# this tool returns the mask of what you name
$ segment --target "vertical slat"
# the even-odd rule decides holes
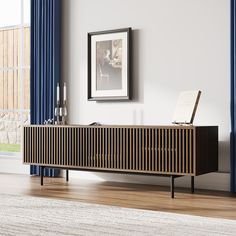
[[[58,164],[58,163],[57,160],[58,162],[57,149],[56,151],[57,143],[57,139],[56,141],[57,135],[57,129],[55,126],[54,131],[54,140],[53,145],[54,145],[53,149],[54,153],[54,164]],[[41,144],[42,146],[42,143]]]
[[[122,128],[118,129],[120,130],[119,139],[120,140],[119,143],[119,148],[120,146],[119,153],[120,163],[119,168],[122,169],[123,169],[122,155],[123,153],[122,154],[123,146],[122,138],[123,134],[123,129]]]
[[[48,131],[49,127],[46,127],[45,129],[46,131],[46,135],[45,133],[46,137],[45,139],[46,145],[46,157],[45,164],[48,164],[49,162],[49,153],[48,140],[49,142],[48,135]]]
[[[160,173],[161,169],[161,129],[158,129],[158,170]]]
[[[156,130],[152,129],[152,169],[150,170],[154,171],[155,169],[155,144],[154,146],[155,142],[155,137],[154,133],[155,135],[155,131]]]
[[[148,157],[149,155],[148,162],[148,169],[150,172],[151,168],[151,129],[148,130],[149,135],[148,140]]]
[[[185,173],[185,160],[186,156],[185,149],[185,129],[182,129],[182,173]]]
[[[58,128],[58,143],[57,147],[58,151],[59,165],[62,165],[61,156],[60,145],[61,147],[61,137],[60,139],[61,135],[61,130],[59,126]]]
[[[146,127],[145,132],[145,169],[147,172],[148,168],[148,130]]]
[[[99,158],[100,160],[99,153],[99,128],[96,128],[96,167],[99,167]]]
[[[27,155],[27,151],[29,150],[26,149],[27,137],[27,131],[26,127],[23,127],[24,142],[24,149],[23,153],[24,157],[24,163],[28,163]]]
[[[129,169],[129,129],[126,129],[126,169]]]
[[[132,145],[133,149],[132,153],[133,157],[132,158],[133,164],[132,165],[132,169],[135,170],[136,168],[135,163],[136,159],[135,155],[136,157],[135,148],[135,129],[133,129],[132,136]]]
[[[192,170],[192,157],[193,159],[192,153],[192,149],[193,147],[192,146],[193,142],[192,129],[190,129],[190,136],[189,151],[189,161],[190,173],[194,172]]]
[[[195,176],[196,172],[196,128],[194,128],[193,131],[193,173]]]
[[[31,139],[32,141],[31,134],[31,127],[29,127],[29,132],[28,130],[29,134],[29,140],[28,138],[29,147],[29,157],[30,163],[34,163],[32,161],[31,155],[32,157],[31,153],[31,149],[32,151],[31,146]]]
[[[56,128],[53,127],[53,162],[56,166],[56,152],[55,148],[56,144]],[[41,134],[40,135],[41,137]]]
[[[158,129],[155,129],[155,171],[158,171]]]
[[[108,128],[108,168],[111,168],[111,128]]]
[[[139,144],[138,146],[139,138],[139,130],[140,129],[136,128],[136,137],[135,135],[136,139],[135,137],[136,142],[135,147],[136,145],[136,149],[135,154],[136,152],[135,157],[135,162],[136,164],[135,169],[138,170],[139,170]]]
[[[60,140],[60,145],[59,145],[61,156],[61,163],[63,166],[65,162],[63,154],[63,144],[64,138],[63,140],[64,131],[63,127],[60,127],[60,133],[61,131]]]
[[[177,174],[178,172],[179,168],[178,170],[179,164],[178,166],[179,160],[179,155],[178,140],[178,129],[175,129],[175,170]]]
[[[169,130],[165,129],[165,151],[164,156],[165,168],[165,172],[168,172],[168,131]]]
[[[172,130],[168,129],[168,165],[169,163],[168,168],[168,172],[171,172],[171,160],[172,162],[171,157],[171,131]]]
[[[75,126],[74,130],[75,134],[73,135],[75,135],[75,139],[74,143],[75,153],[76,167],[78,167],[78,147],[77,143],[78,131],[77,133],[78,130]]]
[[[28,144],[29,148],[29,162],[32,163],[32,160],[31,155],[32,157],[31,152],[31,139],[32,141],[31,134],[31,127],[29,127],[28,130],[29,135],[28,142],[29,146]]]
[[[28,162],[32,163],[31,162],[30,152],[31,150],[31,144],[30,131],[31,128],[30,127],[26,128],[28,129],[28,140],[27,140],[29,145],[28,148],[29,146],[28,150],[29,148],[28,153]]]
[[[139,170],[142,170],[142,129],[141,128],[137,129],[139,130]]]
[[[129,129],[129,169],[132,169],[132,149],[133,151],[132,146],[132,129]]]
[[[126,161],[127,157],[126,156],[126,149],[127,151],[126,144],[126,129],[122,129],[123,131],[123,156],[122,154],[123,158],[123,169],[126,169]]]
[[[33,155],[35,159],[36,160],[37,160],[36,149],[35,142],[36,144],[35,140],[36,142],[35,138],[36,140],[36,135],[35,128],[37,127],[33,127],[32,130],[32,138],[33,136],[32,145]]]
[[[82,146],[83,154],[83,167],[87,166],[86,165],[86,128],[82,128],[82,138],[83,148]]]
[[[62,152],[63,157],[64,161],[64,165],[68,166],[69,164],[68,155],[67,151],[69,147],[68,146],[69,141],[68,140],[68,129],[70,128],[64,127],[63,127],[62,146],[63,147]]]
[[[49,164],[52,164],[52,156],[51,152],[52,148],[51,142],[52,138],[51,134],[52,130],[50,126],[50,129],[48,131],[48,145],[49,151],[48,149],[49,160]],[[38,145],[38,139],[37,141],[37,147]]]
[[[27,140],[27,144],[26,144],[28,152],[28,162],[31,162],[31,151],[29,143],[30,145],[30,127],[27,127],[27,131],[28,135],[26,136],[28,136]]]
[[[69,165],[69,156],[67,152],[67,149],[69,149],[68,144],[69,143],[68,136],[67,132],[68,132],[67,128],[63,127],[58,127],[60,131],[61,135],[59,138],[58,136],[59,140],[59,144],[58,149],[61,154],[62,158],[61,163],[63,165]]]
[[[91,147],[90,136],[91,128],[88,128],[88,157],[87,155],[88,162],[88,166],[91,167]]]
[[[26,146],[28,136],[27,135],[27,128],[25,127],[23,127],[23,131],[24,141],[23,146],[24,144],[23,155],[24,159],[24,163],[28,163],[28,150]]]
[[[120,169],[120,159],[119,155],[120,151],[119,153],[120,144],[119,146],[120,134],[120,128],[117,128],[116,131],[116,135],[117,139],[116,137],[117,142],[116,155],[116,163],[117,161],[116,168],[119,169]]]
[[[69,141],[70,143],[69,136],[69,128],[65,128],[65,154],[66,164],[69,166],[70,165],[69,160]]]
[[[93,167],[93,163],[94,151],[94,128],[91,128],[91,142],[90,149],[91,147],[90,155],[91,153],[90,162],[90,166]]]
[[[48,153],[50,158],[49,157],[50,161],[50,164],[53,164],[53,160],[52,149],[53,148],[51,143],[52,141],[52,128],[51,126],[49,130],[47,131],[49,131],[48,135],[49,133],[48,140],[49,145],[49,149]]]
[[[51,130],[50,143],[51,147],[50,151],[51,150],[50,154],[51,156],[51,161],[53,165],[54,163],[54,151],[53,153],[54,149],[54,129],[52,126]],[[40,141],[39,144],[40,146]]]
[[[144,139],[145,133],[145,129],[142,128],[142,136],[141,134],[142,138],[142,146],[141,144],[142,148],[142,170],[145,170],[145,143]]]
[[[73,165],[73,159],[72,161],[73,157],[73,156],[71,148],[71,144],[72,140],[71,141],[72,129],[70,128],[68,128],[68,146],[67,144],[68,152],[68,161],[69,161],[68,165],[71,166]]]
[[[58,127],[56,127],[55,130],[55,159],[57,166],[59,163],[58,148]]]
[[[102,128],[99,128],[99,145],[100,149],[99,147],[100,151],[99,166],[101,169],[102,165],[102,161],[103,157],[102,156]]]
[[[82,135],[82,129],[84,128],[81,128],[79,129],[80,133],[80,137],[79,135],[80,139],[80,166],[83,166],[83,150]]]
[[[105,131],[103,127],[102,129],[102,135],[100,136],[102,136],[101,140],[102,142],[102,168],[105,168]]]
[[[174,170],[175,164],[175,152],[174,148],[175,140],[175,131],[173,128],[171,131],[171,138],[172,142],[171,140],[172,146],[172,167],[171,172],[175,172],[175,168]]]
[[[108,157],[107,159],[108,153],[108,137],[107,128],[105,128],[104,131],[105,143],[104,152],[105,164],[105,168],[109,167],[107,165],[107,161]]]
[[[88,128],[85,128],[85,165],[88,166]]]
[[[182,138],[181,140],[182,136],[181,138],[182,130],[180,129],[178,129],[179,138],[178,136],[179,145],[178,143],[179,147],[178,145],[179,151],[179,160],[178,158],[179,166],[179,173],[183,172],[182,171],[182,154],[181,150],[182,150],[181,142]]]
[[[35,158],[38,159],[39,156],[37,150],[38,152],[37,146],[38,148],[37,137],[37,130],[38,132],[37,127],[34,127],[33,131],[34,129],[34,141],[33,139],[34,146],[33,144],[35,154]]]
[[[93,140],[93,155],[92,159],[93,167],[96,167],[96,130],[93,126],[92,130],[93,130],[92,142]]]
[[[33,151],[33,127],[31,127],[30,130],[30,137],[31,135],[30,140],[31,155],[31,162],[32,160],[34,164],[34,162],[38,163],[36,159],[34,158]]]
[[[75,140],[74,133],[74,128],[73,127],[69,128],[71,129],[72,136],[71,137],[71,145],[70,145],[72,152],[72,163],[74,167],[76,166],[75,153],[74,144]]]
[[[185,154],[186,152],[186,173],[189,173],[189,154],[188,150],[189,144],[189,129],[186,129],[186,136],[185,134],[186,142],[186,146],[185,144],[186,149]]]
[[[116,128],[114,128],[114,157],[113,155],[114,163],[114,168],[116,168],[117,164],[116,166],[117,158],[116,160],[116,155],[117,151],[116,153],[117,146],[116,141],[117,141],[116,134]]]
[[[164,160],[164,154],[165,142],[164,144],[165,138],[165,130],[163,129],[161,129],[162,145],[161,143],[162,156],[161,160],[162,166],[161,170],[162,172],[165,171],[165,168],[164,163],[165,165]]]
[[[43,129],[40,128],[39,131],[40,129],[40,142],[41,146],[40,144],[39,154],[37,158],[36,160],[35,158],[36,163],[39,163],[40,159],[41,161],[43,157]],[[32,141],[33,143],[33,140]]]
[[[46,159],[46,129],[47,128],[43,127],[43,139],[44,147],[43,151],[44,149],[43,155],[43,159],[38,162],[44,164]]]
[[[71,129],[70,142],[69,146],[71,155],[71,165],[74,166],[75,166],[75,162],[74,149],[74,131],[73,127],[69,127],[70,131]],[[63,129],[65,129],[64,127]]]

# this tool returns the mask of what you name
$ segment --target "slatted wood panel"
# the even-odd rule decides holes
[[[183,174],[194,174],[194,128],[178,128],[174,127],[164,128],[110,127],[82,127],[38,126],[28,126],[24,128],[24,163],[52,166],[60,166],[77,168],[122,170],[127,171],[137,171],[158,173]]]

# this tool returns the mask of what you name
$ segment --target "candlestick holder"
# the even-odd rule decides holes
[[[66,102],[64,102],[62,109],[62,123],[64,126],[67,122],[67,118],[66,120],[67,116],[67,111]]]
[[[56,118],[55,123],[55,124],[59,125],[60,123],[60,108],[58,103],[56,107],[55,106],[55,110],[54,114]]]

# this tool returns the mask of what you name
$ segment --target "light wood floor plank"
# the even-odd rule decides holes
[[[195,194],[191,194],[189,189],[176,189],[175,199],[171,199],[169,189],[168,187],[164,187],[147,185],[109,182],[103,182],[75,179],[70,179],[68,183],[62,178],[45,178],[45,185],[41,187],[39,177],[31,177],[26,175],[6,174],[0,174],[0,193],[11,194],[18,194],[32,196],[37,196],[51,198],[85,202],[133,208],[177,213],[195,215],[213,217],[231,219],[236,219],[236,195],[226,192],[215,191],[197,190]]]

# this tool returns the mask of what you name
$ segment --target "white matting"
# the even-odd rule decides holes
[[[35,197],[0,194],[0,235],[58,235],[128,235],[150,235],[167,236],[171,235],[192,236],[196,235],[199,236],[205,235],[212,236],[236,235],[236,221],[222,219],[202,217],[178,214],[141,210],[101,205],[84,203],[78,202]]]

